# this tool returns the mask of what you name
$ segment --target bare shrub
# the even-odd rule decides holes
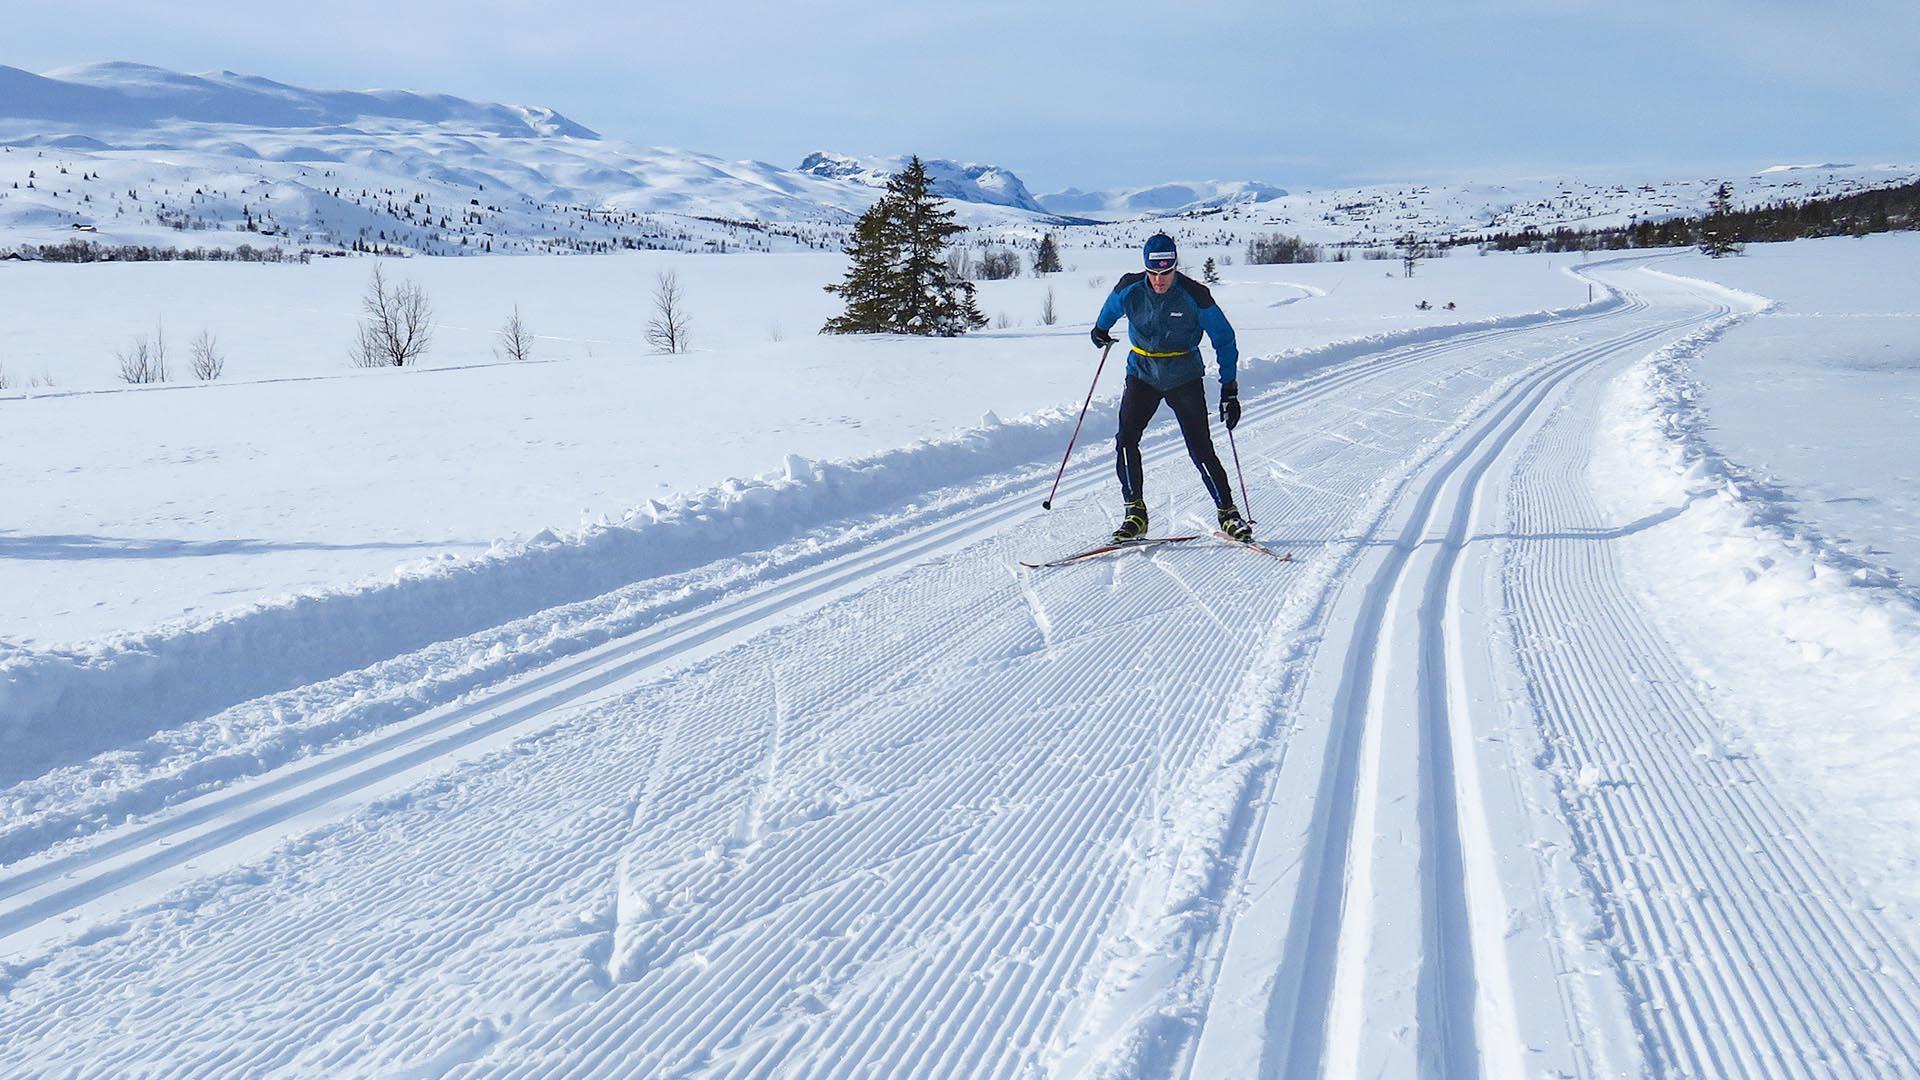
[[[1003,280],[1017,277],[1021,270],[1021,261],[1017,253],[1009,249],[1001,248],[988,248],[984,250],[975,270],[975,277],[979,280]]]
[[[499,332],[501,346],[495,350],[496,355],[505,359],[518,362],[531,361],[533,354],[533,338],[521,317],[516,304],[510,317]]]
[[[1050,286],[1044,296],[1041,314],[1041,324],[1048,326],[1056,325],[1058,319],[1055,292]]]
[[[370,283],[362,301],[364,313],[350,352],[354,365],[360,367],[402,367],[419,362],[431,343],[431,305],[422,288],[414,281],[404,281],[390,289],[386,283],[382,267],[376,262]]]
[[[1276,233],[1268,235],[1257,235],[1249,239],[1245,260],[1250,264],[1278,264],[1313,263],[1322,261],[1323,251],[1321,245],[1308,242],[1297,236]]]
[[[1007,329],[1013,325],[1008,315],[1003,311],[998,313],[994,323],[995,329]]]
[[[686,352],[689,347],[689,327],[684,298],[675,272],[667,271],[658,275],[653,296],[654,318],[647,324],[646,341],[658,352],[669,354]]]
[[[770,322],[768,330],[769,340],[774,343],[780,343],[786,341],[786,336],[781,323],[777,320]]]
[[[193,375],[200,381],[211,381],[219,379],[224,371],[225,358],[218,349],[216,341],[208,331],[203,330],[190,345]]]
[[[124,383],[135,385],[164,383],[169,380],[167,356],[163,330],[157,329],[153,338],[142,335],[135,338],[129,348],[115,354],[119,364],[119,376]]]
[[[0,365],[0,393],[11,389],[12,384],[6,373],[3,365]]]

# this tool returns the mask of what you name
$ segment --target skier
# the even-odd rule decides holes
[[[1090,335],[1095,346],[1104,348],[1116,342],[1109,330],[1123,315],[1128,320],[1131,349],[1120,409],[1116,467],[1125,504],[1125,520],[1112,536],[1116,542],[1143,538],[1148,528],[1139,441],[1163,399],[1173,409],[1189,453],[1216,507],[1220,531],[1236,540],[1251,542],[1251,529],[1235,506],[1229,479],[1211,441],[1203,381],[1204,367],[1198,348],[1203,331],[1212,342],[1221,380],[1219,416],[1229,430],[1237,426],[1241,414],[1237,384],[1237,348],[1234,331],[1205,286],[1178,272],[1176,244],[1170,236],[1159,232],[1144,244],[1145,271],[1124,275],[1106,299]]]

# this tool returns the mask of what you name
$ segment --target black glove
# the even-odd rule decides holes
[[[1241,410],[1238,394],[1237,381],[1222,383],[1220,396],[1219,413],[1221,420],[1229,430],[1235,429],[1240,419]]]
[[[1116,340],[1107,329],[1096,325],[1092,328],[1091,337],[1094,347],[1105,348],[1114,344]]]

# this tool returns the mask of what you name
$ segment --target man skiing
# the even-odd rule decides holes
[[[1205,286],[1178,272],[1176,244],[1163,232],[1148,239],[1144,246],[1145,271],[1123,275],[1105,302],[1090,335],[1095,346],[1104,348],[1116,342],[1109,330],[1123,316],[1128,320],[1131,349],[1119,417],[1116,467],[1125,504],[1125,520],[1112,536],[1117,542],[1142,538],[1148,527],[1139,444],[1144,430],[1163,400],[1173,409],[1188,451],[1216,507],[1220,531],[1236,540],[1251,541],[1252,531],[1235,506],[1229,480],[1211,440],[1203,380],[1204,366],[1198,347],[1203,333],[1212,341],[1221,380],[1219,415],[1229,431],[1236,427],[1241,413],[1237,390],[1237,347],[1234,331]]]

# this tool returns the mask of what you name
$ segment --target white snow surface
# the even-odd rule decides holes
[[[16,388],[0,394],[0,456],[9,466],[9,518],[0,524],[1,642],[36,649],[212,615],[299,591],[388,576],[397,564],[480,554],[496,542],[645,512],[648,499],[707,498],[778,469],[785,453],[825,462],[878,454],[923,438],[975,433],[985,412],[1009,418],[1080,404],[1097,359],[1085,331],[1132,252],[1068,250],[1072,273],[981,284],[982,309],[1019,324],[943,342],[815,335],[837,306],[819,287],[841,276],[841,255],[692,257],[658,253],[590,259],[420,259],[386,264],[392,280],[419,280],[436,305],[435,345],[420,370],[353,370],[345,356],[371,266],[360,260],[281,266],[218,264],[0,265],[7,283],[0,365]],[[1370,263],[1228,268],[1218,293],[1250,357],[1570,306],[1587,300],[1587,286],[1528,256],[1439,259],[1409,281]],[[676,272],[687,297],[694,352],[655,355],[643,339],[657,274]],[[163,330],[174,358],[175,384],[127,389],[116,381],[115,353]],[[197,385],[184,370],[189,341],[206,330],[229,358],[220,383]],[[499,361],[497,330],[516,304],[535,337],[535,364]],[[1102,399],[1118,395],[1122,372],[1118,356],[1103,376]],[[1059,324],[1038,324],[1047,291],[1055,293]],[[1247,386],[1277,375],[1250,363]],[[1111,431],[1091,427],[1087,444],[1109,440]]]
[[[1920,753],[1920,596],[1913,588],[1920,507],[1912,475],[1920,442],[1920,305],[1897,282],[1920,248],[1911,234],[1859,240],[1754,247],[1747,258],[1729,261],[1690,257],[1667,262],[1673,272],[1763,290],[1768,295],[1726,288],[1732,315],[1649,357],[1619,379],[1602,421],[1610,435],[1593,461],[1594,474],[1620,521],[1638,522],[1620,546],[1630,578],[1736,723],[1707,729],[1696,752],[1712,760],[1751,754],[1794,782],[1788,789],[1832,849],[1847,852],[1856,871],[1909,921],[1920,918],[1920,797],[1912,781]]]
[[[0,732],[0,1075],[198,1074],[709,1076],[1892,1076],[1920,1063],[1920,946],[1901,897],[1898,765],[1841,758],[1845,735],[1911,762],[1882,706],[1911,701],[1910,607],[1894,583],[1824,573],[1845,551],[1755,500],[1704,422],[1690,368],[1768,317],[1752,294],[1696,279],[1719,268],[1642,256],[1592,262],[1596,299],[1545,259],[1447,259],[1394,289],[1492,286],[1510,266],[1560,301],[1531,314],[1514,279],[1499,313],[1384,328],[1386,277],[1295,277],[1377,267],[1295,268],[1221,289],[1228,311],[1284,320],[1344,310],[1348,333],[1248,342],[1246,417],[1233,436],[1262,540],[1292,562],[1207,539],[1040,572],[1019,563],[1076,548],[1114,523],[1110,452],[1096,440],[1070,464],[1052,513],[1038,507],[1078,401],[998,404],[977,428],[836,463],[788,449],[777,473],[688,493],[576,532],[558,529],[394,578],[15,665]],[[1187,529],[1209,516],[1177,433],[1163,417],[1145,444],[1155,530]],[[1084,372],[1080,327],[1028,336],[851,343],[898,365],[1054,342]],[[524,398],[537,383],[494,384],[492,367],[318,379],[323,386],[441,385],[441,397]],[[0,401],[8,417],[88,402],[201,401],[295,384],[263,383]],[[399,465],[360,488],[391,509],[433,489]],[[134,443],[161,423],[133,411],[88,432]],[[825,360],[780,384],[797,411],[835,366]],[[1000,393],[1040,377],[947,363]],[[305,422],[359,430],[358,413],[332,400]],[[525,258],[426,265],[550,267]],[[304,683],[249,686],[257,667]],[[1842,779],[1883,797],[1835,800]]]
[[[439,255],[596,253],[609,250],[740,251],[834,250],[904,156],[816,153],[792,168],[605,138],[548,107],[483,103],[423,91],[317,91],[227,71],[193,75],[116,61],[36,75],[0,65],[0,246],[56,244],[76,239],[112,244],[331,251],[355,245]],[[1496,176],[1452,182],[1290,190],[1253,179],[1181,181],[1091,193],[1074,188],[1038,197],[1005,165],[950,161],[922,151],[939,192],[980,239],[1030,247],[1045,231],[1080,230],[1084,247],[1106,240],[1135,245],[1154,229],[1171,229],[1186,243],[1242,248],[1250,235],[1278,231],[1325,243],[1384,249],[1408,232],[1435,238],[1558,226],[1608,226],[1702,212],[1720,181],[1731,182],[1740,205],[1845,193],[1914,180],[1920,167],[1897,163],[1770,166],[1739,176]],[[1071,226],[1065,219],[1118,223]]]

